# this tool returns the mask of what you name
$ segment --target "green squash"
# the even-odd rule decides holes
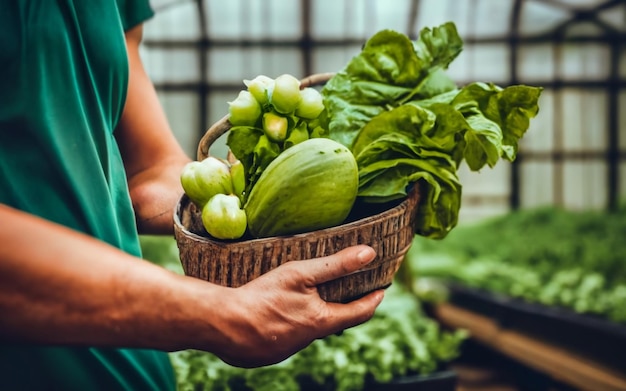
[[[248,227],[251,234],[256,238],[302,233],[339,225],[346,219],[352,208],[356,199],[358,188],[358,168],[355,158],[349,149],[340,143],[327,138],[312,138],[288,148],[272,161],[263,172],[251,191],[244,207],[247,215]]]

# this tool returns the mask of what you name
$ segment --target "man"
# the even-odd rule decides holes
[[[233,365],[251,367],[279,362],[307,345],[313,340],[369,320],[383,296],[380,290],[349,304],[326,303],[319,298],[315,285],[354,271],[373,259],[373,249],[359,245],[317,262],[291,262],[236,290],[175,274],[140,259],[138,233],[171,234],[173,209],[182,192],[179,182],[180,170],[189,160],[173,136],[138,54],[143,22],[153,15],[146,0],[57,0],[6,1],[0,8],[0,143],[0,377],[4,389],[62,390],[175,389],[173,374],[166,352],[183,349],[208,350]]]

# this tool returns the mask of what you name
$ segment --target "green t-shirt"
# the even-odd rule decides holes
[[[141,254],[133,211],[121,157],[113,135],[124,106],[129,73],[123,32],[151,17],[153,13],[147,0],[17,0],[4,2],[0,9],[0,135],[0,202],[86,233],[137,256]],[[51,347],[0,344],[0,389],[27,390],[166,390],[175,388],[174,374],[167,353],[149,350]],[[33,237],[33,245],[46,246]],[[84,254],[84,261],[89,263],[89,254]]]

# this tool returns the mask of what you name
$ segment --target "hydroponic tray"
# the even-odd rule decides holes
[[[476,289],[456,284],[448,285],[450,293],[450,303],[466,309],[489,317],[495,320],[503,327],[520,331],[568,348],[576,351],[587,357],[603,363],[622,372],[626,372],[626,326],[595,316],[580,314],[565,308],[550,307],[545,305],[529,302],[499,294]]]

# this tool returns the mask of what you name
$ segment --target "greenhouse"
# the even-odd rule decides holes
[[[469,390],[489,389],[536,390],[617,390],[626,388],[625,356],[617,346],[625,343],[626,253],[622,238],[626,231],[624,201],[626,192],[626,45],[626,5],[623,1],[583,0],[343,1],[153,1],[157,14],[146,26],[143,50],[145,63],[179,140],[193,157],[204,131],[220,120],[247,80],[259,75],[274,77],[287,73],[299,77],[341,71],[375,33],[388,28],[406,35],[412,40],[419,39],[421,30],[453,21],[463,42],[462,51],[446,70],[459,87],[479,81],[503,86],[524,85],[542,87],[539,110],[520,143],[516,159],[474,171],[461,164],[458,174],[463,187],[458,225],[443,241],[417,236],[394,283],[408,289],[415,301],[387,296],[393,317],[383,308],[373,322],[315,344],[278,367],[232,372],[199,352],[174,354],[182,374],[181,387],[201,389],[229,389],[223,378],[231,377],[231,388],[268,390],[308,388],[298,379],[314,377],[320,389],[374,389],[367,382],[374,378],[385,382],[402,375],[443,373],[439,379],[406,389]],[[226,136],[211,146],[214,155],[227,156]],[[398,384],[383,389],[403,389]]]
[[[6,34],[0,43],[0,309],[6,315],[0,322],[0,388],[15,390],[70,389],[213,391],[491,391],[626,391],[626,12],[626,0],[122,0],[110,2],[25,1],[1,7]]]
[[[623,202],[626,192],[626,84],[625,28],[626,4],[620,1],[567,0],[365,1],[199,1],[165,1],[154,2],[156,17],[146,25],[144,48],[146,65],[179,138],[192,155],[205,130],[227,113],[228,104],[244,88],[243,81],[262,74],[274,77],[287,72],[301,78],[314,74],[341,71],[372,34],[384,29],[396,30],[415,41],[422,30],[453,21],[463,42],[463,50],[447,70],[459,87],[477,81],[506,86],[520,84],[541,87],[540,110],[520,144],[516,160],[473,172],[463,165],[458,170],[463,192],[458,226],[442,241],[417,236],[405,260],[411,275],[409,286],[418,303],[392,304],[406,312],[407,319],[394,319],[381,310],[380,319],[313,346],[289,362],[272,368],[232,373],[198,352],[174,355],[189,380],[180,379],[183,388],[227,389],[222,377],[230,377],[252,389],[299,389],[298,377],[314,377],[328,390],[334,380],[336,389],[361,389],[372,376],[386,381],[407,372],[429,374],[450,370],[456,374],[456,386],[442,378],[430,388],[426,381],[421,389],[480,390],[498,386],[514,390],[616,390],[626,388],[625,356],[617,346],[625,343],[626,253],[622,238],[626,219]],[[213,153],[226,156],[225,138],[216,141]],[[362,331],[371,332],[371,341],[351,341]],[[389,335],[384,330],[400,330],[399,336]]]

